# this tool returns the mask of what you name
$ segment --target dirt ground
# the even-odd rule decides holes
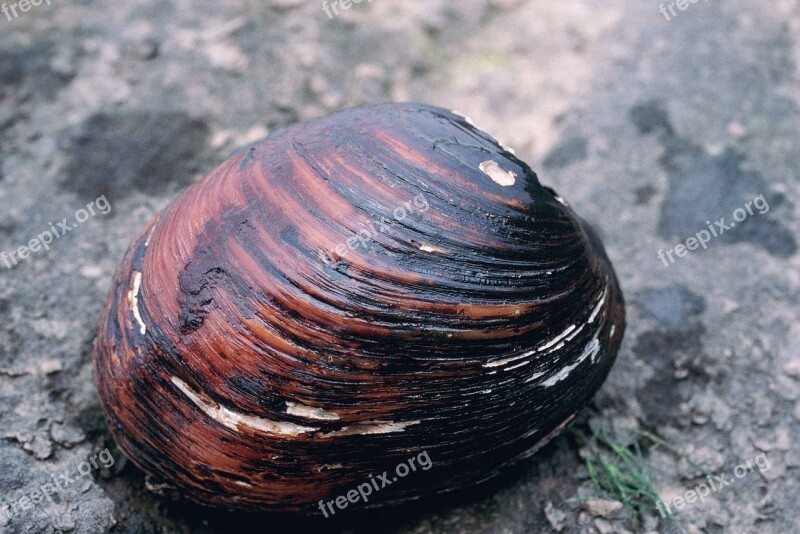
[[[799,532],[800,344],[800,206],[800,142],[800,4],[795,0],[706,0],[683,3],[634,0],[475,0],[363,1],[327,14],[319,1],[42,1],[36,6],[17,0],[0,21],[0,251],[12,251],[62,221],[86,219],[48,246],[15,263],[0,262],[0,507],[0,532],[353,532],[432,533]],[[419,101],[461,111],[512,148],[600,232],[627,298],[628,327],[618,360],[606,384],[575,424],[522,467],[481,489],[408,507],[325,519],[234,513],[176,500],[124,459],[110,440],[93,383],[90,356],[95,329],[114,269],[133,236],[166,202],[237,148],[282,126],[351,106],[388,101]],[[601,447],[588,439],[601,428],[624,446],[639,444],[651,484],[676,515],[670,522],[653,506],[619,506],[591,480],[585,461]],[[708,479],[691,462],[730,482],[699,501],[675,504]],[[20,506],[20,498],[66,474],[72,480],[48,500]],[[642,437],[642,431],[656,433],[676,451]]]

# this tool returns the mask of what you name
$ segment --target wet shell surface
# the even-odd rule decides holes
[[[424,452],[433,463],[375,492],[364,506],[398,503],[476,484],[532,454],[568,424],[602,384],[612,364],[624,330],[623,298],[608,259],[595,235],[554,191],[541,185],[532,169],[458,113],[420,104],[393,104],[352,109],[285,128],[239,151],[172,202],[135,238],[116,274],[101,321],[93,355],[98,389],[112,435],[122,451],[140,468],[202,503],[242,509],[318,512],[318,501],[333,499]]]

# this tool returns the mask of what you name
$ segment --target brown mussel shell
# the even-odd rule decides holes
[[[111,433],[122,451],[140,468],[202,503],[242,509],[316,512],[318,500],[330,500],[425,451],[433,465],[374,493],[366,506],[396,503],[475,484],[528,456],[563,428],[602,384],[612,364],[624,330],[623,298],[611,265],[597,238],[554,191],[541,185],[533,171],[497,141],[457,113],[421,104],[389,104],[347,110],[280,130],[238,152],[174,200],[132,243],[115,277],[94,348],[95,377]]]

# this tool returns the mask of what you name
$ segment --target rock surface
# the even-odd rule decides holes
[[[682,527],[686,532],[791,532],[798,523],[800,412],[799,212],[800,124],[800,6],[792,0],[698,2],[665,17],[656,4],[638,1],[433,0],[360,2],[329,17],[319,3],[288,0],[266,2],[144,1],[134,3],[46,2],[0,20],[0,251],[14,251],[52,228],[62,236],[24,258],[0,262],[0,497],[0,532],[222,532],[270,527],[276,531],[436,533],[465,532],[665,532]],[[396,510],[343,514],[330,519],[237,514],[186,503],[127,463],[109,439],[91,376],[90,349],[111,275],[133,235],[177,193],[239,146],[287,124],[351,105],[412,99],[458,110],[512,148],[600,232],[628,299],[628,328],[616,367],[591,406],[568,430],[518,470],[480,490]],[[632,427],[653,432],[733,482],[702,501],[684,504],[671,524],[654,508],[638,515],[625,508],[604,514],[606,499],[591,483],[580,452],[591,429],[608,424],[625,439]],[[705,480],[692,465],[650,442],[643,452],[655,487],[669,504]],[[769,466],[735,477],[737,467],[764,454]]]

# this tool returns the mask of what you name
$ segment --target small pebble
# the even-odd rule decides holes
[[[564,528],[564,523],[566,519],[566,514],[562,511],[554,507],[554,505],[550,502],[548,502],[544,509],[545,516],[549,523],[553,529],[559,532]]]
[[[585,503],[584,508],[595,517],[602,517],[606,518],[610,517],[618,510],[622,508],[623,504],[620,502],[615,500],[599,499],[591,499]]]
[[[748,136],[748,130],[741,124],[737,122],[732,122],[728,124],[727,129],[730,136],[736,140],[742,140]]]
[[[785,374],[793,378],[800,379],[800,358],[796,358],[791,361],[785,365],[784,364],[783,370]]]
[[[96,279],[102,276],[103,272],[102,268],[95,264],[89,264],[81,267],[79,271],[82,276],[89,279]]]

